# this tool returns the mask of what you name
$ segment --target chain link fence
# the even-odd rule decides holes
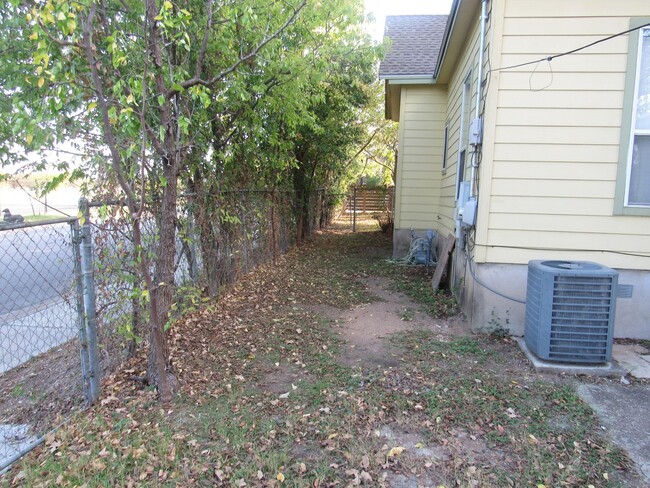
[[[41,437],[56,419],[69,414],[97,397],[101,378],[113,372],[136,351],[138,344],[147,338],[148,309],[142,277],[138,271],[131,218],[122,203],[97,201],[89,204],[82,199],[79,217],[12,225],[0,224],[0,248],[3,268],[0,277],[0,471]],[[175,266],[174,280],[176,292],[171,314],[196,306],[203,296],[217,296],[243,273],[249,272],[261,263],[273,261],[290,248],[303,236],[326,226],[334,217],[334,209],[341,197],[318,189],[305,198],[298,192],[275,190],[240,190],[208,194],[185,194],[179,200],[176,222]],[[158,253],[159,217],[151,205],[140,218],[143,250],[152,260]]]
[[[9,459],[20,451],[48,426],[55,416],[82,405],[84,401],[83,379],[85,375],[80,358],[81,343],[79,329],[83,314],[79,297],[81,283],[79,226],[76,218],[29,224],[0,225],[0,252],[2,263],[0,278],[0,461]]]

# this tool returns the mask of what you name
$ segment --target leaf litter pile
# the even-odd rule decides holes
[[[427,270],[389,264],[390,239],[379,232],[348,233],[334,230],[317,234],[309,243],[243,277],[230,292],[176,322],[170,331],[170,353],[182,390],[171,406],[162,408],[155,391],[132,380],[147,368],[144,354],[104,382],[100,401],[47,437],[45,442],[0,480],[1,484],[13,486],[289,486],[293,487],[358,486],[430,487],[475,486],[643,486],[626,455],[603,438],[591,410],[577,396],[569,381],[534,375],[511,338],[471,335],[455,312],[454,302],[446,293],[430,293]]]

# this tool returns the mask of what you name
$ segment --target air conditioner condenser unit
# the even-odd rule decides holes
[[[534,260],[528,263],[527,290],[524,339],[528,348],[541,359],[552,361],[572,363],[605,363],[611,360],[618,278],[616,271],[596,263],[583,261]]]

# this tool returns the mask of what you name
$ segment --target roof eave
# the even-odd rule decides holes
[[[379,75],[379,79],[387,82],[392,85],[401,84],[434,84],[434,79],[432,74],[403,75],[403,74],[389,74],[385,75]]]
[[[457,55],[465,41],[467,31],[476,19],[475,14],[476,9],[480,4],[480,0],[454,0],[452,5],[440,50],[435,70],[433,74],[434,82],[444,84],[448,82],[448,78],[453,70]],[[453,66],[448,66],[450,62]]]

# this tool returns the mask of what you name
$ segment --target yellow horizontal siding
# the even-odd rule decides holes
[[[598,198],[560,197],[509,196],[493,196],[491,199],[491,205],[492,215],[496,213],[510,215],[515,211],[520,214],[527,214],[569,215],[578,216],[588,215],[597,216],[611,216],[611,212],[613,200]]]
[[[402,91],[400,122],[400,144],[398,168],[398,183],[396,199],[396,228],[429,228],[434,226],[438,210],[440,185],[446,105],[446,89],[430,85],[404,85]]]
[[[509,17],[504,19],[504,29],[508,35],[513,36],[519,35],[543,37],[555,34],[559,32],[565,34],[570,32],[575,35],[598,35],[604,37],[614,33],[629,29],[629,23],[625,17],[615,18],[617,17],[581,17],[580,22],[576,22],[574,17],[569,17],[563,18],[544,16],[516,18]],[[507,13],[512,16],[512,10]]]
[[[636,224],[639,219],[629,216],[613,219],[608,216],[595,216],[587,215],[577,218],[573,215],[526,214],[522,213],[518,214],[512,212],[508,214],[501,214],[492,212],[489,218],[490,230],[505,230],[531,232],[574,233],[580,233],[593,239],[595,235],[600,235],[605,227],[613,234],[632,236],[643,236],[645,230]]]
[[[568,180],[581,181],[586,179],[594,181],[615,181],[616,177],[617,167],[616,163],[603,163],[595,164],[591,162],[584,162],[580,163],[570,162],[540,162],[531,161],[524,164],[520,162],[507,161],[505,162],[500,161],[495,163],[493,171],[493,177],[499,179],[535,179]],[[543,153],[537,157],[544,157]]]
[[[480,218],[487,219],[487,229],[478,238],[482,256],[486,261],[523,263],[541,256],[540,250],[511,248],[545,248],[570,250],[565,252],[544,251],[549,256],[587,257],[615,267],[650,269],[650,258],[597,254],[604,249],[621,252],[646,253],[650,250],[650,218],[613,215],[628,49],[628,36],[621,36],[588,48],[578,53],[518,68],[490,73],[490,83],[496,84],[496,96],[489,100],[495,113],[495,125],[491,127],[492,157],[489,174],[481,174],[481,187],[489,187],[489,193],[481,196],[488,204]],[[650,3],[646,0],[626,0],[615,2],[608,0],[502,0],[504,9],[499,52],[494,54],[492,65],[496,68],[522,63],[571,50],[628,28],[631,16],[650,16]]]
[[[528,108],[500,108],[497,113],[497,125],[534,126],[532,127],[543,126],[570,126],[583,127],[587,126],[594,127],[620,127],[621,123],[622,109],[610,109],[588,108],[567,110],[566,108],[539,108],[533,111]]]
[[[600,251],[605,250],[634,253],[647,254],[650,247],[650,235],[636,236],[633,240],[627,234],[586,233],[578,232],[548,232],[492,229],[489,232],[489,246],[521,247],[534,249],[543,248],[558,250],[565,249],[569,251],[573,249],[592,250]],[[650,263],[647,258],[639,258],[638,268],[643,269],[650,269]],[[522,264],[534,258],[535,253],[531,252],[528,259],[521,261]],[[504,262],[513,263],[512,259]]]
[[[556,144],[521,143],[513,144],[507,144],[501,143],[495,147],[494,158],[495,162],[538,162],[543,159],[546,162],[573,162],[596,163],[616,163],[618,156],[618,144],[602,145]]]
[[[409,167],[404,169],[403,174],[403,179],[414,179],[418,180],[420,179],[439,180],[440,176],[439,172],[431,171],[431,165],[409,165]]]
[[[621,0],[617,1],[607,0],[574,0],[570,1],[562,0],[507,0],[505,8],[505,17],[530,19],[543,18],[572,18],[576,25],[586,18],[598,17],[603,18],[610,18],[648,15],[648,0]],[[557,31],[568,34],[573,31],[564,24],[557,27]]]
[[[494,178],[492,184],[492,195],[509,196],[566,197],[602,198],[608,195],[613,195],[614,189],[614,182],[604,181],[587,181],[585,180],[578,182],[568,180],[532,179],[500,179]],[[540,205],[544,202],[540,200]]]
[[[620,137],[620,128],[616,127],[595,127],[591,126],[573,127],[533,127],[517,125],[510,126],[497,126],[495,136],[496,143],[525,143],[534,142],[538,144],[566,144],[597,145],[618,144]]]
[[[547,67],[542,66],[533,74],[529,72],[505,72],[501,74],[500,88],[504,90],[514,90],[531,91],[531,83],[533,90],[548,91],[580,91],[581,87],[599,91],[623,91],[626,73],[620,72],[583,72],[559,73],[549,71]]]
[[[593,72],[596,67],[599,71],[606,72],[626,72],[626,52],[602,53],[597,53],[593,54],[586,51],[572,56],[566,56],[558,58],[552,60],[551,65],[554,73]],[[553,54],[548,52],[538,55],[533,55],[526,53],[503,53],[501,57],[501,63],[500,67],[506,67],[529,62]],[[547,71],[550,65],[545,61],[538,64],[535,63],[527,66],[523,66],[514,70],[520,72],[531,73],[534,71]],[[543,42],[543,37],[539,42]]]
[[[570,31],[566,32],[556,31],[555,35],[540,36],[527,34],[521,35],[504,35],[502,47],[502,53],[507,54],[512,53],[538,55],[550,55],[564,52],[600,40],[603,36],[598,34],[590,35],[577,35]],[[619,37],[593,47],[591,52],[606,53],[621,53],[626,52],[627,46],[627,39],[623,37]],[[617,30],[611,30],[612,35]],[[591,53],[587,49],[586,53]]]
[[[650,257],[644,258],[636,256],[630,256],[618,253],[610,252],[606,252],[599,249],[590,252],[578,250],[560,251],[552,251],[541,249],[542,245],[538,245],[533,249],[519,249],[511,247],[490,248],[486,249],[488,261],[502,263],[525,263],[532,259],[580,260],[593,261],[613,268],[632,269],[639,267],[639,261],[650,262]]]
[[[523,108],[529,110],[539,108],[557,108],[565,110],[580,108],[593,109],[621,109],[623,102],[624,93],[622,89],[614,91],[601,91],[593,90],[589,87],[582,89],[576,86],[569,90],[560,91],[554,90],[532,91],[528,89],[528,85],[520,85],[514,90],[499,90],[497,104],[499,108]]]
[[[432,177],[426,179],[422,178],[411,179],[405,178],[403,180],[403,188],[425,188],[430,189],[432,194],[439,195],[439,190],[432,186],[438,183],[439,179]]]
[[[467,77],[470,73],[472,82],[468,100],[469,108],[469,120],[476,117],[475,109],[476,103],[476,89],[477,85],[479,40],[480,35],[479,12],[477,11],[476,21],[468,34],[466,42],[461,55],[457,62],[455,70],[448,86],[448,105],[446,118],[449,129],[446,171],[440,182],[440,209],[437,227],[440,233],[444,235],[454,232],[455,224],[454,220],[456,183],[458,167],[459,149],[459,141],[461,137],[461,117],[463,85]],[[490,24],[486,31],[486,48],[489,48],[493,32]],[[469,174],[469,170],[466,170],[465,179]],[[466,143],[467,134],[463,134]],[[467,164],[470,160],[468,155]],[[484,62],[487,63],[487,56]]]

